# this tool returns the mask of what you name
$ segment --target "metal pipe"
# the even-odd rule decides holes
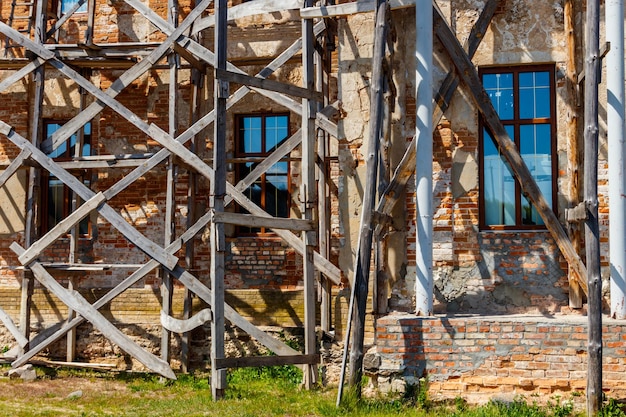
[[[605,13],[606,25],[606,38],[611,46],[606,58],[607,84],[607,129],[608,139],[609,213],[610,285],[611,313],[612,318],[622,319],[626,318],[626,283],[624,275],[626,271],[626,192],[624,183],[626,146],[624,139],[625,132],[624,73],[624,0],[607,0]]]
[[[432,218],[433,210],[433,182],[432,178],[433,168],[432,121],[432,103],[433,95],[432,91],[433,43],[433,24],[432,3],[428,0],[416,0],[416,82],[417,90],[416,94],[417,104],[416,131],[416,205],[417,209],[416,228],[416,313],[425,316],[432,315],[433,309],[433,222]]]

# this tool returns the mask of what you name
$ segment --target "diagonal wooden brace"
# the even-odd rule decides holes
[[[45,269],[39,262],[32,262],[30,266],[36,279],[70,308],[91,322],[106,337],[115,343],[151,370],[167,378],[176,379],[176,377],[168,363],[144,350],[135,343],[118,329],[101,314],[78,293],[74,291],[70,291],[61,286]],[[14,242],[10,247],[19,257],[24,253],[24,249],[18,243]]]

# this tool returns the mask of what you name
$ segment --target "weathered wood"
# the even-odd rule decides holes
[[[302,143],[301,188],[300,197],[302,202],[301,211],[303,221],[313,221],[317,198],[317,190],[315,180],[315,163],[316,157],[315,134],[316,104],[314,99],[302,98],[301,109]],[[316,229],[302,232],[302,242],[304,246],[303,259],[304,305],[304,331],[305,353],[311,355],[317,353],[316,333],[315,329],[316,317],[315,271],[313,257],[315,247],[317,243]],[[303,88],[309,91],[314,91],[315,87],[314,58],[314,37],[312,20],[302,20],[302,38],[303,42],[302,55]],[[317,380],[317,367],[310,365],[304,368],[304,385],[306,389],[311,389]],[[313,6],[313,0],[305,0],[305,6]],[[324,97],[320,94],[317,101],[322,102]]]
[[[302,5],[302,0],[282,0],[278,2],[274,0],[257,0],[253,2],[244,3],[234,6],[228,8],[228,13],[227,20],[230,21],[240,18],[257,15],[296,9],[300,9]],[[215,15],[210,15],[200,20],[194,27],[194,34],[215,25]]]
[[[337,17],[357,14],[362,13],[372,12],[376,10],[377,6],[376,0],[361,0],[350,3],[317,7],[305,7],[300,10],[300,16],[304,19],[322,18],[331,17]],[[413,7],[415,6],[415,0],[390,0],[389,3],[391,10],[401,9]]]
[[[287,218],[261,217],[255,216],[249,214],[226,212],[213,212],[213,217],[212,221],[216,223],[221,223],[234,224],[242,226],[255,227],[265,227],[273,229],[282,229],[300,231],[305,231],[314,230],[314,225],[312,220],[306,220]]]
[[[414,136],[408,146],[387,187],[380,195],[376,211],[386,215],[390,215],[405,188],[408,181],[416,171],[416,137]],[[498,4],[498,0],[489,0],[485,5],[479,17],[475,23],[465,43],[468,56],[471,60],[474,55],[492,19]],[[458,76],[454,70],[449,72],[444,80],[440,85],[439,89],[434,98],[435,102],[433,117],[433,126],[437,126],[449,105],[452,97],[460,81]],[[375,235],[381,235],[385,222],[376,226]]]
[[[181,334],[182,333],[188,332],[212,320],[212,314],[211,309],[205,308],[197,313],[189,319],[181,320],[168,315],[162,310],[160,318],[162,326],[168,330],[174,332]]]
[[[30,156],[30,152],[23,149],[20,153],[0,175],[0,187],[3,187],[8,179],[20,169],[24,161]]]
[[[106,201],[103,193],[99,192],[75,210],[76,216],[68,217],[58,223],[43,236],[29,247],[18,259],[23,265],[27,265],[44,251],[48,247],[52,244],[60,237],[68,233],[71,228],[77,224],[84,218]]]
[[[175,375],[167,363],[141,348],[119,330],[81,296],[76,292],[71,292],[62,287],[38,262],[32,262],[31,268],[35,276],[40,283],[58,297],[61,301],[84,317],[92,323],[94,327],[101,331],[103,335],[126,351],[147,367],[152,370],[167,378],[176,379]],[[24,250],[20,245],[15,242],[10,247],[18,256],[22,254]]]
[[[567,152],[569,187],[569,199],[574,205],[582,200],[581,179],[582,174],[581,163],[583,159],[581,141],[579,141],[579,121],[581,117],[579,104],[580,96],[580,88],[577,78],[578,59],[580,55],[581,43],[576,24],[577,18],[581,13],[582,4],[574,0],[565,0],[564,5],[564,28],[567,35],[567,66],[566,89],[568,97],[565,101],[569,107],[567,122],[568,129],[567,134]],[[568,231],[575,251],[580,255],[584,246],[584,238],[581,224],[571,224]],[[583,308],[583,292],[576,280],[570,280],[569,291],[569,305],[573,308]]]
[[[508,162],[515,177],[522,189],[539,213],[555,241],[568,263],[576,273],[574,277],[586,292],[587,284],[582,277],[586,277],[586,269],[559,221],[549,205],[520,155],[514,143],[508,135],[480,81],[477,71],[452,32],[435,4],[434,7],[434,28],[437,36],[445,47],[463,82],[467,85],[470,92],[470,96],[483,116],[486,125],[492,133],[495,140],[498,144],[502,154]]]
[[[76,178],[65,170],[61,169],[53,160],[49,158],[4,122],[0,121],[0,133],[4,133],[12,142],[22,149],[27,149],[32,153],[31,158],[35,160],[43,167],[62,181],[75,192],[84,200],[90,200],[96,193],[92,191]],[[177,263],[178,258],[171,254],[165,252],[164,249],[155,244],[140,233],[133,227],[116,211],[106,204],[102,204],[98,209],[101,215],[105,218],[125,236],[130,241],[149,256],[157,260],[167,266],[171,267]]]
[[[313,365],[321,363],[320,356],[319,354],[300,354],[302,355],[280,356],[255,356],[231,358],[224,358],[216,361],[216,366],[220,369],[251,367],[275,366],[288,365],[295,365],[299,364],[308,365]]]
[[[589,417],[597,416],[602,407],[603,394],[602,389],[602,344],[602,284],[600,254],[600,243],[598,201],[598,151],[599,133],[598,114],[599,108],[598,95],[601,71],[599,54],[600,6],[600,0],[588,0],[586,4],[585,41],[586,48],[585,55],[584,114],[584,200],[587,207],[588,216],[585,222],[585,242],[587,277],[588,332],[587,349],[587,413]]]
[[[25,66],[20,69],[1,81],[0,84],[0,92],[2,92],[9,87],[26,76],[31,73],[45,63],[45,60],[40,58],[35,58]]]
[[[215,60],[214,85],[214,98],[215,118],[213,134],[213,179],[210,183],[210,205],[214,214],[224,212],[224,200],[226,192],[226,160],[227,112],[227,99],[229,95],[229,84],[220,78],[219,70],[225,72],[227,65],[227,0],[215,0],[215,21],[214,40]],[[211,306],[213,314],[211,325],[211,385],[212,397],[214,401],[222,399],[225,393],[226,385],[226,371],[218,368],[216,361],[225,358],[225,343],[224,339],[225,329],[225,297],[224,293],[225,255],[226,250],[224,224],[212,222],[210,228],[211,265],[210,269],[211,289]]]
[[[378,167],[378,155],[382,124],[383,85],[384,79],[382,64],[384,58],[388,26],[387,18],[388,0],[378,0],[376,14],[374,41],[374,49],[372,57],[372,69],[370,103],[370,116],[368,134],[365,181],[364,186],[358,245],[355,259],[354,276],[352,284],[355,297],[353,321],[353,339],[350,348],[350,362],[349,385],[354,387],[356,394],[360,397],[361,389],[362,369],[364,354],[364,340],[371,254],[373,233],[372,214],[375,204]]]
[[[29,340],[24,336],[20,330],[15,324],[9,315],[0,307],[0,319],[7,329],[15,339],[20,347],[23,348],[29,343]]]
[[[282,82],[254,77],[243,74],[218,69],[216,71],[216,75],[219,79],[230,82],[247,85],[249,87],[256,87],[262,89],[276,92],[298,97],[319,101],[323,101],[323,97],[320,92],[312,91]]]
[[[87,0],[78,0],[66,13],[62,15],[60,19],[57,20],[50,30],[45,33],[45,38],[47,39],[54,35],[73,15]]]

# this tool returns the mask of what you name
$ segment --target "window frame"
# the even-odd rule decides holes
[[[513,74],[513,118],[501,121],[506,126],[513,126],[514,137],[511,137],[519,152],[521,143],[520,127],[526,125],[536,125],[549,123],[551,140],[550,146],[551,168],[551,209],[556,213],[558,190],[557,120],[556,107],[556,73],[555,64],[535,64],[527,65],[488,66],[479,68],[481,83],[485,74]],[[549,72],[550,117],[520,118],[519,97],[520,93],[519,82],[519,74],[530,72]],[[479,141],[478,145],[479,159],[479,187],[480,192],[479,203],[479,230],[546,230],[546,226],[542,224],[534,225],[523,223],[522,210],[522,204],[523,193],[518,182],[514,177],[515,191],[515,225],[492,225],[486,223],[485,180],[485,141],[490,139],[484,134],[487,128],[482,117],[479,117]]]
[[[270,155],[276,149],[269,151],[263,151],[266,147],[266,119],[270,117],[287,117],[287,134],[281,143],[287,140],[291,135],[290,116],[290,112],[260,112],[258,113],[243,113],[234,115],[235,137],[234,151],[236,160],[235,167],[235,177],[237,182],[245,177],[244,164],[248,162],[258,163],[260,158],[264,158]],[[262,125],[261,152],[245,152],[242,148],[242,121],[246,118],[252,117],[260,117],[262,121]],[[264,227],[260,227],[258,232],[243,226],[237,226],[236,231],[236,236],[249,237],[276,237],[275,233],[269,229]],[[283,158],[280,162],[287,162],[287,172],[286,176],[287,186],[287,193],[289,197],[286,202],[286,211],[289,219],[291,211],[291,165],[288,158]],[[265,189],[267,183],[266,176],[267,171],[254,182],[261,181],[262,185],[261,198],[263,200],[265,196]],[[237,212],[248,212],[237,204]],[[266,204],[262,200],[259,206],[266,211]]]
[[[70,161],[74,158],[80,156],[84,156],[83,149],[86,143],[85,138],[88,138],[90,156],[93,148],[93,131],[91,125],[89,134],[84,133],[84,125],[81,128],[66,140],[66,150],[62,155],[51,158],[56,162],[66,161]],[[41,177],[40,199],[41,207],[39,218],[40,218],[40,227],[42,235],[50,231],[55,225],[50,226],[48,212],[51,204],[50,199],[50,180],[58,178],[46,170],[42,170]],[[63,201],[61,206],[63,219],[72,213],[72,207],[73,191],[65,184],[61,181],[63,189]],[[47,139],[49,126],[54,125],[63,126],[68,120],[43,119],[43,138],[42,142]],[[89,215],[79,223],[86,222],[87,233],[80,233],[80,225],[77,237],[82,238],[91,238],[93,234],[92,225]],[[68,171],[75,175],[84,184],[88,186],[90,181],[86,178],[87,174],[86,170],[82,169],[69,169]],[[71,147],[71,138],[76,137],[75,147]],[[75,155],[70,155],[73,148]],[[80,149],[80,154],[76,151],[77,147]]]

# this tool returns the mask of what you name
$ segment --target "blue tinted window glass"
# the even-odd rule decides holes
[[[524,119],[537,118],[543,118],[550,117],[550,85],[548,72],[528,72],[519,74],[519,100],[520,118]]]
[[[288,120],[288,116],[271,116],[266,118],[266,145],[265,152],[270,152],[276,149],[288,135],[288,125],[287,127]]]
[[[497,112],[500,119],[505,120],[513,119],[514,115],[513,74],[509,73],[503,73],[499,74],[483,74],[483,85],[492,102],[493,105]]]
[[[74,5],[78,3],[78,0],[61,0],[61,13],[67,13]],[[86,12],[87,10],[87,1],[85,1],[79,8],[76,12]]]
[[[515,225],[515,184],[513,175],[509,166],[499,152],[492,152],[497,149],[494,139],[485,129],[484,134],[484,149],[488,149],[490,153],[483,155],[483,193],[485,208],[485,223],[491,225]],[[512,134],[512,126],[511,130],[507,133]]]
[[[243,117],[242,122],[241,135],[243,143],[243,152],[248,153],[262,153],[262,117]]]

